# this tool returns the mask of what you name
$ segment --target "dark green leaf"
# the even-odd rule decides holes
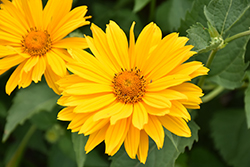
[[[250,141],[249,143],[250,135],[250,131],[247,127],[245,117],[244,110],[240,109],[229,109],[227,110],[217,111],[214,116],[214,117],[211,122],[211,127],[212,135],[215,145],[215,146],[219,151],[222,156],[227,163],[234,166],[235,167],[249,167],[250,161],[249,157],[250,153]]]
[[[221,35],[227,31],[232,27],[232,25],[236,23],[246,11],[249,7],[249,6],[246,0],[213,0],[208,4],[207,8],[205,5],[204,9],[204,13],[207,19],[217,30]]]
[[[18,124],[22,124],[28,119],[36,113],[40,111],[45,110],[49,111],[56,105],[56,101],[58,97],[46,84],[40,84],[32,85],[25,89],[20,90],[16,95],[13,101],[13,105],[11,107],[8,112],[7,121],[4,132],[3,141],[5,141],[13,130],[15,129]]]
[[[206,52],[216,48],[220,45],[222,41],[220,40],[216,40],[211,41],[210,35],[208,31],[201,23],[198,23],[194,25],[190,27],[191,28],[187,30],[188,36],[190,40],[189,39],[188,43],[194,46],[193,50],[199,53]]]
[[[49,167],[77,167],[76,163],[59,149],[57,145],[52,145],[52,147],[49,153],[48,160]]]
[[[76,161],[78,165],[78,167],[83,167],[84,165],[84,163],[86,159],[86,153],[84,149],[86,143],[88,139],[89,138],[83,135],[84,134],[72,133],[72,140],[75,153],[76,157]]]
[[[209,0],[195,0],[193,4],[192,9],[186,13],[185,18],[184,20],[181,20],[181,25],[179,29],[179,30],[182,35],[186,35],[186,30],[190,28],[190,26],[196,24],[198,22],[199,22],[203,25],[206,25],[207,23],[207,21],[204,14],[203,10],[205,5],[206,5],[211,1]]]
[[[146,6],[151,0],[135,0],[135,3],[133,11],[136,12],[140,11],[140,10]]]
[[[124,149],[120,149],[120,150],[112,159],[111,167],[128,167],[126,166],[135,167],[143,167],[141,166],[149,167],[153,167],[151,166],[158,167],[174,167],[175,161],[180,154],[180,153],[184,152],[186,147],[191,148],[193,144],[193,142],[198,140],[198,131],[199,127],[192,121],[188,123],[192,132],[192,136],[189,138],[177,137],[179,136],[174,135],[169,132],[168,131],[164,141],[164,145],[162,149],[158,150],[154,142],[150,142],[150,146],[148,155],[147,160],[145,165],[141,164],[138,160],[133,160],[129,158],[125,150]]]
[[[2,101],[0,101],[0,117],[5,117],[7,115],[7,111],[5,106],[4,105]]]
[[[175,31],[179,28],[181,21],[181,19],[184,19],[186,13],[189,8],[191,8],[192,4],[192,0],[171,0],[163,2],[157,9],[156,12],[156,22],[163,31],[165,31],[170,32],[174,30]]]
[[[245,105],[245,109],[247,124],[248,128],[250,128],[250,86],[248,83],[248,86],[246,90],[245,91],[245,95],[244,99]],[[248,78],[249,81],[250,79],[250,71],[246,71],[246,75]]]

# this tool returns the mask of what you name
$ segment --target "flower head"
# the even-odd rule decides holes
[[[13,72],[6,85],[6,91],[8,95],[14,90],[17,85],[24,88],[30,85],[33,80],[36,83],[41,80],[43,73],[48,84],[56,93],[61,94],[55,82],[67,74],[66,63],[71,60],[71,56],[64,49],[77,47],[80,48],[86,48],[87,44],[85,39],[75,37],[62,39],[72,31],[81,26],[89,24],[89,21],[85,20],[91,17],[84,17],[87,11],[87,6],[82,6],[75,8],[71,12],[72,0],[49,0],[43,9],[42,0],[14,0],[11,2],[7,0],[2,0],[0,15],[0,71],[6,71],[12,67],[18,65],[14,72]]]
[[[191,132],[186,122],[191,119],[187,109],[188,108],[198,109],[201,102],[202,90],[197,86],[188,82],[194,77],[207,74],[208,69],[203,66],[201,62],[196,61],[183,63],[196,53],[190,50],[194,47],[190,45],[184,46],[189,39],[185,37],[178,37],[178,33],[173,33],[168,35],[162,39],[162,34],[160,29],[153,23],[148,24],[141,32],[135,44],[135,41],[133,29],[135,24],[131,25],[129,44],[126,35],[115,22],[110,21],[106,29],[106,33],[92,23],[91,27],[93,38],[88,36],[85,38],[93,55],[79,49],[70,49],[69,53],[78,61],[68,64],[68,69],[75,74],[62,78],[58,83],[63,90],[62,97],[57,101],[61,105],[66,106],[58,115],[59,120],[71,121],[68,127],[73,132],[78,132],[90,136],[85,147],[86,152],[90,151],[104,140],[106,147],[106,153],[112,156],[117,152],[123,143],[128,154],[132,158],[138,158],[142,163],[146,162],[149,144],[148,136],[152,138],[159,149],[163,147],[164,139],[164,127],[176,135],[186,137],[191,137]]]

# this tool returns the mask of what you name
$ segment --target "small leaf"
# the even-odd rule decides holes
[[[222,41],[218,39],[219,40],[212,40],[211,42],[211,38],[209,33],[207,29],[200,23],[196,23],[196,24],[190,27],[191,28],[187,30],[188,36],[190,40],[189,39],[188,44],[190,44],[194,46],[193,50],[199,53],[207,52],[218,47],[221,43]]]
[[[164,2],[160,5],[159,6],[156,11],[156,21],[159,26],[160,28],[161,26],[162,31],[167,32],[175,31],[179,28],[181,23],[181,19],[184,19],[186,13],[189,8],[191,8],[193,0],[169,0]]]
[[[245,105],[245,111],[247,123],[248,128],[250,128],[250,86],[248,83],[248,86],[246,90],[245,91],[245,95],[244,99]],[[246,75],[248,78],[249,81],[250,79],[250,71],[246,71]]]
[[[241,109],[228,109],[226,110],[222,110],[215,113],[213,118],[211,122],[211,127],[212,135],[213,141],[214,139],[215,146],[219,151],[223,158],[228,164],[233,166],[236,167],[249,167],[250,161],[249,157],[250,153],[250,141],[249,143],[250,135],[250,131],[247,127],[245,117],[244,111]]]
[[[86,159],[86,153],[84,149],[86,143],[88,139],[88,137],[87,137],[82,134],[72,133],[72,140],[74,149],[76,156],[76,161],[78,165],[78,167],[83,167],[84,165],[84,163]]]
[[[136,12],[140,11],[140,10],[146,6],[151,0],[135,0],[135,3],[133,11]]]
[[[221,35],[226,32],[239,20],[249,7],[249,6],[246,0],[213,0],[208,4],[207,8],[205,5],[204,9],[204,13],[208,21],[219,31]]]
[[[179,137],[175,135],[173,135],[169,138],[167,134],[164,141],[164,145],[162,149],[158,150],[155,143],[151,140],[150,141],[150,145],[147,160],[145,164],[146,165],[141,164],[138,160],[134,160],[129,158],[124,148],[119,150],[119,151],[116,155],[112,157],[111,167],[128,167],[126,166],[133,167],[153,167],[151,166],[158,167],[174,167],[175,161],[180,154],[185,151],[186,146],[190,149],[192,148],[193,142],[198,140],[198,131],[199,127],[192,121],[188,123],[192,132],[192,136],[189,138]]]
[[[15,129],[17,125],[22,124],[36,113],[40,111],[45,110],[49,111],[56,105],[56,101],[58,97],[46,84],[39,83],[41,84],[32,85],[25,89],[21,89],[20,92],[19,90],[13,100],[13,104],[10,108],[8,112],[7,121],[5,128],[3,137],[2,141],[6,141],[9,136],[14,129]]]

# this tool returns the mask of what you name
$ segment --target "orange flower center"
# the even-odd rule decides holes
[[[32,56],[41,56],[46,54],[51,48],[51,44],[52,44],[50,36],[46,30],[44,31],[37,30],[35,27],[35,29],[31,28],[27,35],[24,38],[23,36],[22,45],[24,47],[24,51]]]
[[[122,72],[115,74],[113,81],[114,87],[114,93],[119,101],[126,103],[135,103],[141,100],[144,95],[146,91],[146,85],[147,85],[146,81],[142,75],[139,69],[135,68],[136,69],[132,69],[129,71],[122,69]]]

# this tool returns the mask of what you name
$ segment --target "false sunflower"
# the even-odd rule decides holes
[[[87,44],[85,39],[76,37],[68,38],[63,38],[71,32],[81,26],[89,24],[89,21],[85,20],[91,17],[85,17],[87,10],[87,6],[81,6],[71,10],[73,0],[49,0],[43,9],[42,0],[14,0],[11,2],[7,0],[2,0],[0,15],[0,74],[17,65],[17,67],[8,80],[6,86],[6,93],[9,94],[18,86],[24,88],[30,85],[33,80],[36,83],[41,80],[43,73],[48,84],[56,93],[61,94],[55,82],[67,74],[66,63],[72,59],[65,49],[77,47],[80,48],[87,48]]]
[[[77,62],[68,63],[67,67],[73,74],[65,77],[57,82],[60,86],[63,92],[57,103],[66,107],[59,112],[58,119],[65,121],[71,121],[68,128],[80,134],[89,135],[85,148],[87,153],[103,141],[105,142],[105,152],[112,156],[117,152],[123,143],[127,153],[133,160],[137,156],[140,162],[145,163],[147,158],[149,143],[149,137],[151,137],[159,149],[163,147],[164,139],[164,128],[179,136],[190,137],[191,133],[187,123],[191,119],[187,108],[198,109],[201,102],[202,90],[197,86],[189,82],[194,77],[207,74],[208,70],[201,62],[196,61],[185,63],[184,62],[197,52],[189,51],[194,47],[190,45],[184,46],[189,39],[185,37],[178,37],[178,33],[171,33],[162,39],[162,32],[156,24],[150,23],[143,29],[135,44],[135,39],[133,30],[135,23],[131,25],[129,44],[126,35],[115,22],[111,20],[106,29],[106,33],[92,23],[91,27],[93,38],[86,35],[86,40],[93,55],[85,51],[78,49],[70,49],[69,52]]]

